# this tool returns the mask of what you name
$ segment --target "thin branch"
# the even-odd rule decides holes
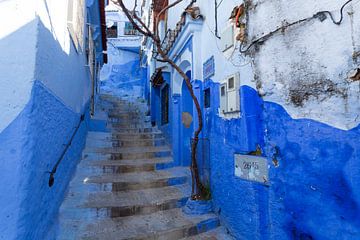
[[[142,34],[146,36],[150,36],[151,34],[151,32],[144,31],[134,20],[134,19],[130,13],[130,12],[125,6],[122,0],[112,0],[115,4],[117,3],[122,9],[125,14],[136,30],[137,30]],[[142,25],[144,24],[141,20],[140,23]]]
[[[135,13],[136,12],[137,4],[137,0],[134,1],[134,5],[133,12]]]
[[[149,35],[153,33],[150,31],[150,30],[142,20],[141,18],[136,15],[136,13],[134,13],[133,17],[134,15],[134,17],[141,25],[145,30],[145,31],[149,33]]]

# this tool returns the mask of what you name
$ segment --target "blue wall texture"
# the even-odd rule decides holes
[[[5,169],[1,170],[2,188],[2,194],[0,205],[5,207],[20,207],[17,218],[12,221],[6,220],[12,216],[1,216],[1,225],[0,239],[12,239],[11,235],[16,232],[16,239],[44,239],[49,228],[54,222],[66,188],[81,154],[84,144],[87,128],[88,115],[77,133],[73,142],[58,169],[55,176],[55,184],[52,188],[48,187],[49,172],[56,163],[74,131],[80,119],[80,114],[75,113],[66,106],[52,93],[47,89],[39,81],[35,81],[32,91],[31,100],[23,111],[0,135],[1,146],[0,151]],[[8,184],[16,189],[6,190]],[[83,111],[88,112],[88,103]]]
[[[219,117],[218,113],[219,103],[219,85],[209,80],[204,83],[197,81],[193,82],[195,91],[199,99],[203,100],[202,90],[210,88],[211,98],[211,104],[209,108],[203,109],[204,125],[203,135],[209,139],[210,145],[210,181],[215,211],[219,213],[224,224],[237,239],[305,239],[360,239],[360,220],[359,216],[360,196],[360,140],[360,126],[348,131],[340,130],[319,122],[307,119],[294,120],[288,115],[284,108],[275,103],[263,101],[258,95],[256,90],[248,86],[242,86],[239,93],[241,97],[241,118],[228,120]],[[266,186],[235,177],[234,170],[234,153],[247,154],[258,149],[261,149],[261,154],[268,158],[270,181],[270,186]],[[179,137],[180,110],[178,100],[181,102],[181,97],[175,95],[173,103],[172,136],[174,158],[178,159],[180,144]],[[176,164],[182,163],[179,159]]]
[[[112,91],[115,93],[118,91],[122,91],[122,96],[126,91],[129,95],[133,94],[142,97],[147,98],[149,93],[148,85],[147,72],[147,68],[140,67],[140,60],[136,60],[123,64],[118,64],[112,65],[111,74],[110,72],[109,78],[105,81],[101,82],[101,87],[106,90]]]
[[[269,102],[263,102],[255,90],[247,86],[243,86],[240,91],[242,112],[240,119],[226,120],[218,117],[219,97],[217,84],[208,83],[212,90],[211,107],[205,114],[211,145],[211,181],[214,201],[218,211],[226,224],[237,238],[254,239],[360,239],[359,210],[359,158],[360,142],[355,140],[360,138],[360,127],[347,131],[342,131],[311,120],[293,120],[280,105]],[[260,146],[264,155],[269,159],[271,185],[268,187],[238,179],[234,175],[234,153],[247,153],[256,150],[256,146]]]

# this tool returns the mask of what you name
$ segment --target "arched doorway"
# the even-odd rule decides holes
[[[181,135],[180,144],[181,166],[190,166],[191,160],[191,139],[193,132],[194,128],[193,119],[193,102],[189,91],[186,84],[185,80],[183,80],[181,91],[181,110],[180,133]],[[186,71],[186,75],[191,79],[191,71]]]

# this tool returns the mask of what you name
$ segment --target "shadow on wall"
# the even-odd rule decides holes
[[[69,56],[64,52],[49,30],[36,18],[34,21],[24,26],[6,38],[0,40],[0,47],[2,41],[8,41],[12,39],[16,39],[31,26],[37,25],[39,41],[35,74],[41,79],[35,79],[31,86],[31,96],[22,112],[0,133],[0,152],[1,166],[0,177],[1,181],[0,212],[0,239],[45,239],[50,227],[56,220],[58,209],[64,197],[64,193],[82,151],[87,130],[86,124],[82,124],[72,144],[57,171],[55,184],[53,188],[48,187],[49,174],[48,173],[59,158],[66,144],[69,140],[79,120],[81,113],[75,112],[70,108],[42,83],[44,78],[50,78],[56,74],[60,75],[64,84],[69,81],[74,81],[73,77],[58,71],[61,68],[64,72],[74,61],[75,50],[72,46]],[[70,64],[52,69],[43,69],[55,62],[61,64],[66,61]],[[51,58],[49,63],[37,60],[40,58],[46,58],[47,56]],[[51,56],[42,54],[51,47]],[[81,102],[85,96],[77,94],[78,98]],[[88,103],[81,109],[87,113]],[[32,71],[24,74],[33,75]],[[69,91],[65,87],[62,91]]]

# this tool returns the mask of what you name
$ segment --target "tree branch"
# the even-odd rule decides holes
[[[146,30],[144,31],[134,20],[134,19],[130,13],[130,12],[125,6],[122,0],[112,0],[114,3],[119,5],[125,14],[136,30],[137,30],[142,34],[146,36],[150,36],[151,34],[151,32],[149,32]],[[139,21],[141,25],[145,24],[141,21]]]
[[[197,159],[197,148],[199,140],[199,136],[203,128],[203,123],[201,107],[199,102],[194,92],[190,78],[186,74],[166,53],[162,48],[160,38],[159,38],[157,29],[160,15],[164,13],[169,9],[173,7],[184,0],[178,0],[170,5],[162,9],[158,15],[155,24],[156,24],[155,33],[152,33],[148,28],[136,14],[136,13],[131,15],[129,11],[125,6],[122,0],[117,0],[118,5],[120,6],[125,14],[129,20],[140,33],[151,38],[155,44],[156,48],[162,59],[161,62],[166,62],[172,67],[181,75],[184,80],[197,111],[198,122],[198,126],[194,133],[194,140],[191,144],[191,166],[190,166],[192,177],[192,199],[202,199],[206,197],[206,190],[204,186],[201,182],[198,168]],[[134,18],[139,21],[145,30],[141,29],[141,27],[135,23]]]

